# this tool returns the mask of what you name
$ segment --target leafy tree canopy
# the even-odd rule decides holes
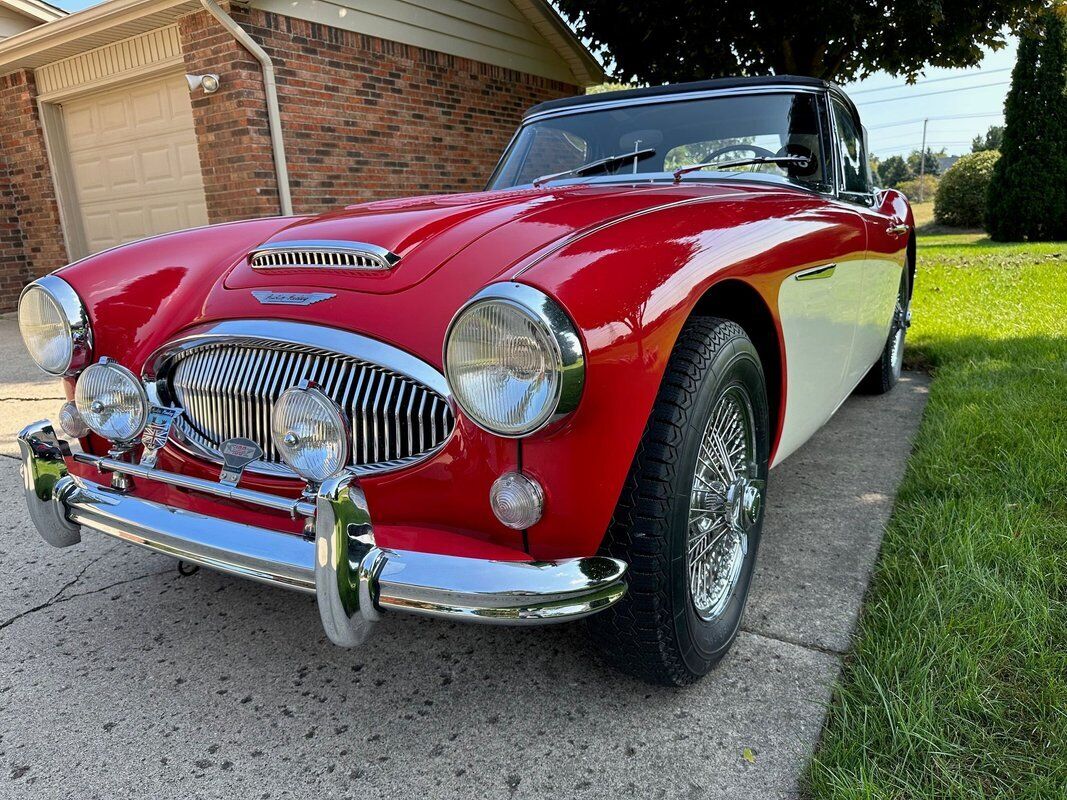
[[[615,77],[625,82],[665,83],[735,75],[797,74],[845,82],[880,70],[914,79],[926,65],[951,68],[974,66],[982,60],[982,47],[998,49],[1005,45],[1003,29],[1014,28],[1045,4],[1040,0],[826,0],[788,4],[758,0],[659,0],[557,0],[557,5],[579,32],[613,60]]]
[[[894,155],[879,163],[879,174],[883,186],[887,188],[896,188],[901,183],[913,177],[911,171],[903,157],[899,155]]]
[[[986,222],[991,238],[998,241],[1053,240],[1067,238],[1067,2],[1057,2],[1033,24],[1026,26],[1021,37],[1010,90],[1005,103],[1005,127],[1001,148],[1001,158],[996,162],[989,188]]]
[[[917,149],[912,151],[907,157],[907,165],[912,175],[917,176],[921,174],[932,175],[936,175],[940,174],[940,168],[939,157],[944,157],[948,154],[945,149],[935,152],[931,148],[927,148],[924,154]],[[922,167],[925,160],[925,168]]]
[[[975,153],[1000,149],[1003,138],[1005,127],[994,125],[989,128],[984,136],[978,136],[973,139],[971,147],[972,153]]]

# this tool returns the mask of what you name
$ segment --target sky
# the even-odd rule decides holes
[[[871,153],[882,159],[894,155],[904,155],[921,148],[924,118],[929,118],[926,143],[935,151],[945,148],[949,154],[961,155],[970,152],[970,142],[976,136],[985,133],[989,126],[1003,124],[1003,103],[1008,90],[1017,47],[1017,39],[1009,37],[1007,47],[995,52],[987,51],[984,59],[978,67],[957,70],[927,69],[914,85],[908,86],[903,79],[880,73],[843,87],[859,108],[862,121],[867,128]]]
[[[1014,63],[1017,40],[1009,37],[1007,47],[995,53],[987,51],[985,59],[978,67],[960,70],[928,69],[915,85],[908,86],[903,79],[880,73],[845,87],[859,107],[862,119],[868,130],[871,153],[882,159],[895,154],[905,155],[921,147],[923,118],[928,118],[928,146],[938,152],[943,146],[950,155],[969,153],[971,140],[995,124],[1002,124],[1003,102],[1010,84],[1010,71]],[[58,0],[57,5],[69,11],[76,11],[96,4],[100,0]]]

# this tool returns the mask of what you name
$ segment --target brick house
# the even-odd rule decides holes
[[[258,216],[321,211],[356,201],[423,193],[480,189],[526,108],[543,100],[574,94],[603,79],[603,70],[544,0],[262,0],[221,8],[212,0],[111,0],[0,40],[0,310],[12,309],[24,283],[65,263],[122,242],[178,228]]]

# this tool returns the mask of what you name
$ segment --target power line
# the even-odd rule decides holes
[[[919,81],[912,83],[895,84],[846,92],[849,96],[853,96],[899,88],[906,88],[967,78],[1011,71],[1012,67],[1006,67],[990,70],[977,70],[962,74],[926,80]]]
[[[962,87],[958,89],[951,89],[920,93],[904,96],[880,99],[865,102],[857,103],[858,106],[867,106],[881,103],[905,100],[910,100],[918,98],[965,91],[979,89],[1008,85],[1011,81],[1001,81],[992,83],[978,85],[974,86]]]
[[[926,119],[930,121],[935,121],[953,119],[992,117],[998,117],[1003,116],[1003,111],[997,111],[993,112],[981,112],[952,115],[934,116],[923,118],[917,118],[891,123],[868,127],[868,130],[875,130],[912,124],[922,123]]]

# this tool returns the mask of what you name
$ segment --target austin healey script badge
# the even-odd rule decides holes
[[[224,466],[220,475],[220,482],[225,485],[236,486],[245,468],[251,463],[262,458],[263,452],[259,445],[247,438],[238,437],[229,439],[222,443],[220,448],[223,459]]]
[[[140,464],[146,467],[155,467],[158,451],[166,445],[173,422],[182,413],[181,409],[153,406],[150,412],[141,439],[144,449]]]

